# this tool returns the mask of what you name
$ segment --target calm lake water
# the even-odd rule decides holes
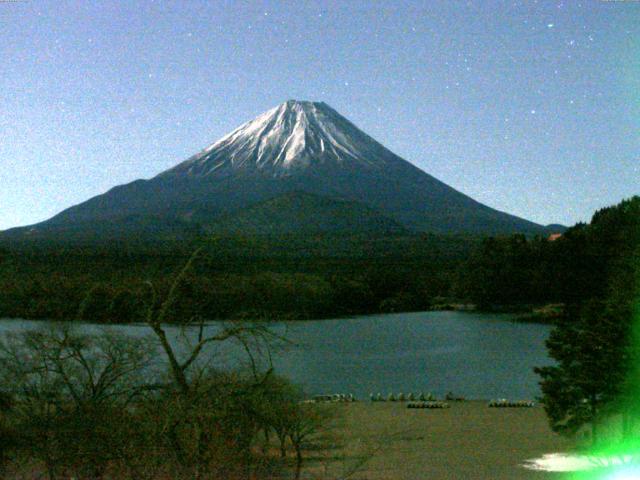
[[[533,399],[539,395],[538,378],[532,371],[533,367],[551,364],[544,346],[550,326],[527,323],[513,323],[508,315],[483,314],[462,312],[419,312],[368,316],[344,319],[278,323],[273,327],[276,333],[285,334],[294,344],[273,354],[273,362],[276,372],[302,385],[308,394],[352,393],[361,399],[368,398],[369,393],[428,392],[441,396],[450,391],[468,398],[487,399],[492,398]],[[211,353],[218,365],[233,366],[239,363],[239,347],[229,346]],[[43,322],[0,319],[0,335],[42,326]],[[149,328],[140,324],[110,327],[134,336],[149,334]],[[171,337],[187,341],[196,334],[192,331],[183,336],[177,327],[166,327]],[[99,332],[102,327],[83,323],[79,328],[87,332]],[[209,328],[218,328],[213,323]]]

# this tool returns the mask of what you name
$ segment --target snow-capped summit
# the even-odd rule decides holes
[[[244,124],[181,164],[161,174],[162,176],[179,175],[205,176],[240,169],[250,170],[255,169],[277,176],[290,174],[294,170],[320,164],[352,162],[367,167],[383,167],[390,152],[325,103],[319,102],[288,100]]]
[[[119,186],[68,209],[41,224],[13,231],[12,235],[46,236],[93,235],[101,238],[105,236],[187,236],[197,231],[204,235],[216,232],[261,232],[271,234],[320,231],[379,232],[406,230],[439,233],[468,232],[490,234],[515,232],[544,233],[544,227],[486,206],[459,192],[398,156],[370,137],[325,103],[289,100],[249,121],[187,160],[148,180],[138,180]]]

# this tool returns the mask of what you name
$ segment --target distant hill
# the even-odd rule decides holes
[[[309,234],[326,233],[337,234],[368,233],[385,235],[406,233],[406,229],[396,221],[382,215],[371,208],[357,202],[332,199],[303,192],[291,192],[224,216],[209,226],[206,231],[210,233],[233,235],[243,234],[254,235],[285,234]]]
[[[565,232],[568,228],[569,227],[559,224],[550,224],[545,226],[546,230],[550,233],[561,233]]]

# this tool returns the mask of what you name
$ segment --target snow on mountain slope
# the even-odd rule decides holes
[[[391,152],[367,135],[325,103],[289,100],[246,123],[184,162],[159,175],[165,177],[176,175],[207,176],[231,170],[246,170],[257,169],[275,176],[289,175],[296,170],[319,164],[342,164],[346,162],[367,168],[383,168],[389,159]]]
[[[137,232],[146,225],[144,232],[179,229],[182,224],[187,229],[219,226],[220,219],[243,224],[249,228],[310,231],[320,223],[329,231],[337,225],[367,226],[354,220],[360,215],[374,219],[367,225],[384,225],[382,218],[390,219],[410,231],[449,233],[499,234],[517,232],[544,233],[544,227],[486,206],[449,186],[391,152],[325,103],[289,100],[249,121],[187,160],[148,180],[139,180],[119,186],[64,211],[52,218],[28,229],[18,229],[13,234],[44,232],[63,237],[71,231],[87,231],[104,232],[104,225],[111,225],[116,232]],[[352,208],[356,204],[370,208],[376,215]],[[289,197],[294,192],[303,192],[307,197]],[[264,204],[276,198],[286,200]],[[279,205],[284,212],[273,213]]]

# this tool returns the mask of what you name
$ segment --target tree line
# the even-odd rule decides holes
[[[141,320],[146,281],[152,280],[160,291],[167,290],[175,272],[195,248],[203,248],[203,259],[187,280],[183,295],[191,301],[204,302],[210,318],[304,319],[374,313],[423,310],[461,303],[474,305],[481,310],[525,310],[545,304],[574,305],[606,293],[606,280],[630,242],[624,231],[623,216],[617,213],[624,207],[618,206],[596,212],[590,224],[578,223],[553,241],[546,237],[517,235],[482,238],[471,236],[409,235],[374,237],[322,235],[307,237],[293,235],[283,236],[199,238],[185,243],[90,245],[71,245],[54,241],[0,245],[0,317],[67,319],[81,319],[102,322],[133,322]],[[636,197],[620,205],[638,203]]]
[[[596,446],[617,444],[624,452],[611,449],[608,453],[637,454],[638,438],[637,422],[640,417],[640,375],[640,265],[640,197],[634,197],[615,206],[598,211],[589,225],[580,225],[568,233],[564,252],[566,265],[573,265],[572,276],[566,279],[568,293],[563,298],[567,303],[547,342],[547,348],[556,365],[536,368],[541,378],[542,398],[551,426],[555,431],[571,435],[589,426],[590,438]],[[600,428],[616,422],[620,425],[617,436],[611,437],[610,428],[605,442],[601,442]]]
[[[202,259],[183,284],[184,303],[197,302],[215,319],[245,318],[282,319],[302,319],[397,311],[424,310],[450,295],[452,280],[461,261],[476,242],[476,238],[425,236],[371,239],[335,237],[301,238],[257,238],[211,239],[187,246],[171,245],[157,249],[153,246],[73,246],[53,244],[10,246],[0,253],[0,317],[64,319],[78,319],[102,322],[140,322],[148,292],[144,282],[153,281],[159,291],[167,291],[177,270],[195,248],[202,248]]]

